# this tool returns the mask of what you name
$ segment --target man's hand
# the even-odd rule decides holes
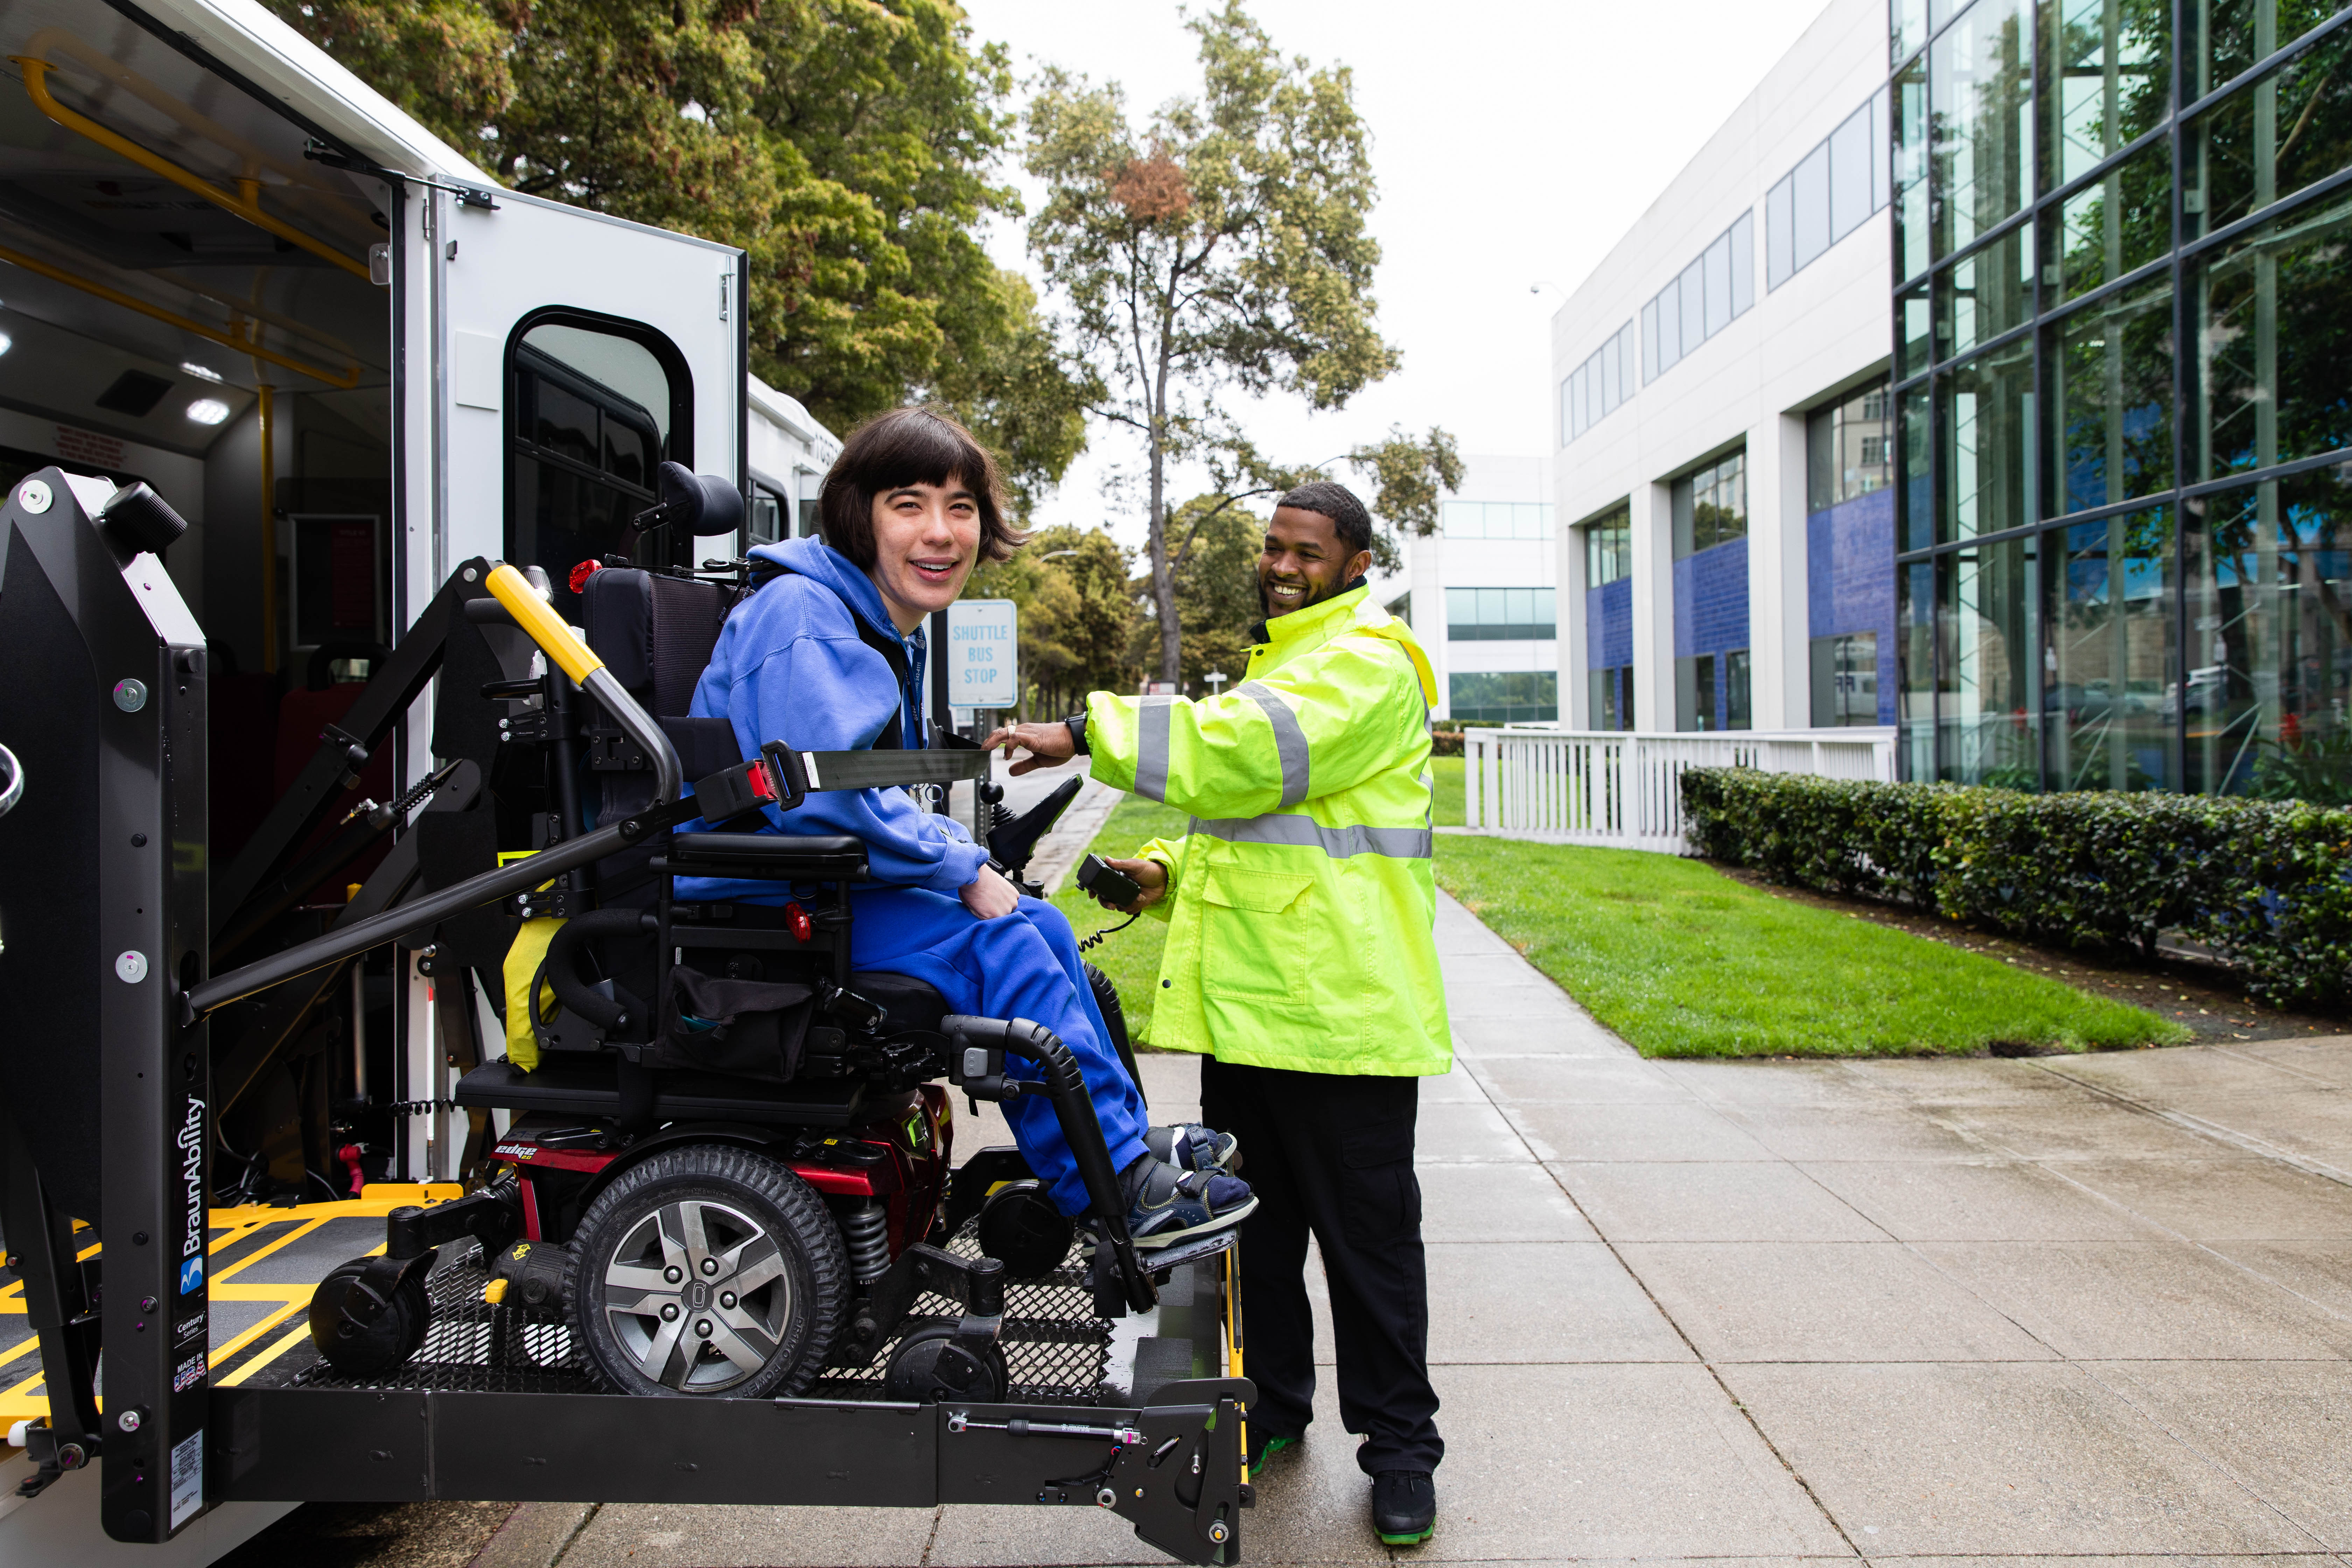
[[[1013,913],[1017,908],[1019,894],[1008,880],[990,867],[982,866],[973,881],[960,889],[961,900],[977,918],[983,921]]]
[[[1009,760],[1015,746],[1027,751],[1032,755],[1011,763],[1008,772],[1014,776],[1027,773],[1036,768],[1056,766],[1075,756],[1075,744],[1067,725],[1060,721],[1022,723],[998,729],[986,739],[984,750],[1003,746]]]
[[[1108,859],[1104,864],[1129,877],[1142,890],[1139,897],[1125,906],[1110,906],[1124,913],[1137,913],[1164,899],[1167,889],[1166,870],[1159,862],[1146,859]]]

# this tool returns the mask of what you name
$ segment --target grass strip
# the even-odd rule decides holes
[[[1998,1044],[2066,1051],[2176,1043],[2189,1037],[2179,1026],[2137,1007],[2084,994],[2050,979],[1855,917],[1791,902],[1732,880],[1705,863],[1654,854],[1447,835],[1437,841],[1437,881],[1644,1057],[1843,1056],[1976,1053]]]
[[[1164,921],[1148,914],[1084,954],[1112,980],[1122,1001],[1132,1043],[1140,1047],[1148,1043],[1150,1021],[1158,989],[1158,974],[1168,930]],[[1188,823],[1184,814],[1131,793],[1121,800],[1088,847],[1107,858],[1128,858],[1151,838],[1181,837]],[[1128,917],[1104,909],[1078,889],[1074,873],[1050,900],[1063,912],[1082,942],[1097,931],[1119,925]]]

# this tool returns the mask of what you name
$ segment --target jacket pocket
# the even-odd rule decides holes
[[[1312,875],[1213,865],[1205,868],[1202,884],[1202,984],[1204,991],[1222,995],[1296,998],[1305,976],[1307,951],[1314,945],[1294,928],[1286,930],[1286,917],[1294,918],[1312,903]]]

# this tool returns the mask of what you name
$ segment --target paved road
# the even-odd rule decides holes
[[[1644,1063],[1449,900],[1438,926],[1460,1051],[1455,1072],[1425,1087],[1420,1142],[1433,1291],[1432,1355],[1447,1443],[1439,1535],[1422,1550],[1388,1553],[1368,1531],[1364,1482],[1328,1396],[1307,1444],[1271,1469],[1244,1530],[1248,1563],[1707,1560],[1723,1568],[1817,1559],[2024,1561],[2336,1563],[2352,1532],[2352,1037],[2051,1059],[1778,1063]],[[528,1507],[516,1512],[477,1568],[718,1568],[720,1564],[1116,1564],[1152,1559],[1115,1519],[1089,1512],[958,1508],[908,1512]],[[1198,1087],[1190,1059],[1150,1056],[1145,1071],[1156,1114],[1181,1115]]]

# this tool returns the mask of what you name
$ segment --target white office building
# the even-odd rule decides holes
[[[1554,316],[1556,572],[1561,616],[1556,651],[1561,719],[1570,728],[1655,731],[1892,723],[1895,648],[1894,540],[1885,387],[1890,343],[1885,0],[1834,0]]]
[[[1559,560],[1554,530],[1553,465],[1546,457],[1466,457],[1464,485],[1440,498],[1441,527],[1433,536],[1402,540],[1403,568],[1397,577],[1374,584],[1374,594],[1412,626],[1430,658],[1441,697],[1432,716],[1494,724],[1559,719]]]

